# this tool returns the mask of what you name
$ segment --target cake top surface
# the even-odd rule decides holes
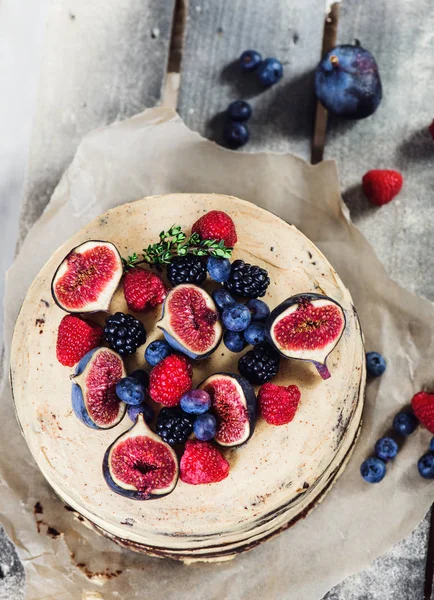
[[[321,252],[298,230],[272,214],[249,203],[232,197],[207,194],[174,194],[147,198],[112,209],[81,230],[53,254],[31,286],[18,318],[12,348],[12,376],[15,405],[24,436],[38,465],[48,481],[65,502],[113,535],[130,540],[163,546],[165,538],[174,545],[216,534],[228,539],[248,530],[254,522],[259,526],[283,506],[302,504],[304,496],[334,461],[344,436],[351,427],[360,394],[364,354],[359,322],[348,291]],[[232,259],[241,259],[265,268],[272,280],[264,299],[272,309],[292,295],[309,292],[327,295],[341,305],[345,313],[347,327],[327,363],[332,377],[322,380],[313,365],[302,361],[282,360],[280,370],[273,383],[299,386],[302,399],[293,422],[274,428],[259,418],[253,435],[246,445],[222,451],[230,464],[230,476],[216,484],[193,486],[180,481],[171,494],[154,501],[135,501],[116,494],[107,487],[102,474],[102,462],[105,451],[118,436],[133,425],[127,415],[113,430],[90,430],[77,419],[71,408],[71,370],[56,361],[56,339],[59,322],[65,314],[51,299],[50,284],[59,263],[72,248],[87,240],[106,240],[114,243],[124,257],[141,250],[157,239],[160,231],[178,222],[186,231],[202,214],[214,209],[226,211],[235,222],[238,238]],[[238,355],[231,353],[222,343],[208,359],[193,364],[193,384],[198,384],[215,372],[237,372]],[[162,310],[160,306],[139,315],[148,333],[147,343],[162,336],[156,324]],[[128,372],[145,366],[143,347],[125,361]],[[109,312],[129,312],[122,292],[119,288],[112,299]],[[208,281],[203,285],[209,292],[219,285]]]

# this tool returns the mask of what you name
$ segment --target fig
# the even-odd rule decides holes
[[[109,487],[115,492],[130,499],[143,500],[158,498],[168,494],[174,490],[178,479],[179,469],[177,457],[173,449],[151,430],[145,422],[143,414],[139,413],[133,427],[118,437],[108,448],[103,458],[103,475]]]
[[[215,415],[217,422],[217,430],[214,438],[217,443],[224,447],[237,446],[247,441],[251,436],[254,430],[256,417],[256,394],[248,381],[239,375],[231,373],[217,373],[209,377],[200,384],[199,388],[206,391],[211,398],[211,412]]]
[[[273,310],[267,320],[266,330],[268,339],[283,357],[312,362],[323,379],[327,379],[331,376],[326,364],[327,358],[339,341],[345,328],[346,320],[343,308],[334,300],[324,295],[313,293],[305,293],[296,295],[284,301]]]
[[[221,340],[223,332],[216,306],[210,295],[204,289],[192,284],[181,284],[171,290],[164,301],[162,318],[157,325],[163,332],[167,342],[176,350],[181,352],[193,359],[204,359],[216,350]]]
[[[77,417],[86,425],[95,429],[110,429],[119,423],[124,416],[127,408],[126,404],[120,401],[116,394],[116,385],[118,381],[126,376],[126,371],[121,357],[111,349],[100,347],[89,351],[79,362],[72,377],[72,407]]]
[[[108,311],[111,299],[117,288],[123,273],[123,269],[121,257],[116,247],[111,242],[92,240],[83,243],[70,251],[60,264],[55,273],[51,285],[53,298],[59,307],[67,312],[74,313],[86,313],[100,311]]]

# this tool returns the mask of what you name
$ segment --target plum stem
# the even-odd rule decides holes
[[[335,55],[331,55],[329,59],[330,62],[334,68],[336,68],[340,65],[338,57]]]
[[[325,380],[331,377],[331,375],[326,365],[315,361],[313,361],[313,365],[314,364],[323,380]]]

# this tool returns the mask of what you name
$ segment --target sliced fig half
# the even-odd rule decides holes
[[[257,410],[257,402],[255,393],[249,382],[241,376],[231,373],[217,373],[209,377],[200,384],[199,388],[204,390],[211,396],[211,412],[215,415],[217,422],[217,431],[214,439],[219,444],[226,447],[237,446],[247,441],[251,436],[254,430]]]
[[[60,264],[55,273],[52,282],[52,295],[59,307],[70,313],[86,313],[100,311],[108,311],[111,299],[118,286],[123,273],[123,269],[121,257],[116,247],[111,242],[91,240],[83,243],[70,251]]]
[[[181,284],[171,290],[164,301],[162,317],[157,326],[162,330],[167,341],[174,349],[183,353],[193,359],[204,359],[217,349],[222,337],[222,329],[217,308],[211,296],[204,289],[192,284]]]
[[[127,408],[126,404],[120,401],[116,394],[116,385],[119,380],[126,376],[126,371],[121,357],[111,349],[100,347],[89,352],[80,360],[72,377],[72,406],[75,414],[84,424],[94,429],[110,429],[119,423],[124,416]]]
[[[288,358],[312,362],[323,379],[330,378],[330,373],[326,365],[327,358],[339,341],[346,326],[346,318],[343,308],[334,300],[324,295],[312,293],[306,293],[293,296],[284,301],[273,310],[268,318],[266,330],[270,341],[280,354]]]
[[[103,462],[103,475],[110,488],[115,492],[131,499],[144,500],[159,498],[173,491],[178,480],[179,468],[177,457],[173,449],[167,444],[146,425],[143,414],[139,413],[133,427],[117,438],[106,451]]]

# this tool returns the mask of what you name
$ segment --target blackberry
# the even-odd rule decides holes
[[[104,329],[104,338],[111,348],[122,356],[126,356],[134,353],[138,347],[145,343],[146,339],[146,331],[142,323],[132,315],[116,312],[115,314],[107,318]]]
[[[280,356],[268,343],[264,342],[255,346],[252,350],[246,353],[238,362],[238,369],[241,375],[247,379],[251,384],[262,384],[268,382],[278,373],[280,361]]]
[[[173,286],[186,283],[200,285],[206,278],[207,272],[206,263],[198,256],[191,254],[185,254],[187,255],[174,257],[168,267],[167,273],[170,281]]]
[[[224,285],[228,291],[236,295],[252,298],[256,298],[264,296],[270,283],[268,272],[264,269],[258,266],[248,264],[241,260],[237,260],[232,263],[230,276]]]
[[[194,419],[177,407],[172,408],[162,408],[158,415],[156,423],[156,433],[167,443],[172,445],[185,443],[193,431],[193,427]]]

